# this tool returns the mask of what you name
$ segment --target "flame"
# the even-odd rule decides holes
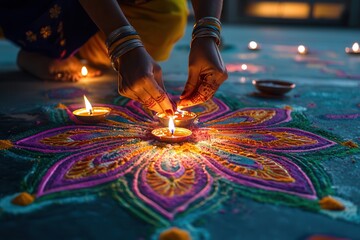
[[[248,66],[246,64],[242,64],[241,67],[241,69],[245,71],[246,69],[247,71]]]
[[[169,121],[168,128],[171,133],[171,135],[173,135],[175,131],[175,127],[173,117],[169,117]]]
[[[184,111],[179,108],[177,108],[177,111],[179,114],[180,112],[183,118],[186,111]]]
[[[86,77],[88,74],[88,68],[87,70],[86,66],[83,66],[81,69],[81,73],[83,77]]]
[[[300,54],[304,54],[306,51],[306,47],[303,45],[299,45],[298,47],[298,51]]]
[[[360,49],[359,44],[356,42],[352,45],[352,49],[354,52],[358,52]]]
[[[85,95],[84,94],[84,98],[86,109],[90,115],[91,113],[92,115],[93,109],[91,103],[89,101]]]
[[[258,45],[255,41],[251,41],[251,43],[250,41],[248,45],[250,49],[257,49]]]

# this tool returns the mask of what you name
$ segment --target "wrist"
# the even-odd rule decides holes
[[[199,19],[194,26],[192,33],[192,42],[196,40],[196,39],[203,38],[207,39],[211,38],[215,41],[217,45],[220,45],[220,39],[221,29],[222,29],[220,20],[214,17],[206,17]]]
[[[191,45],[191,47],[199,45],[207,45],[205,46],[211,45],[218,46],[217,43],[217,39],[213,37],[203,37],[201,38],[197,38],[192,40]]]
[[[124,55],[130,51],[131,51],[137,48],[143,47],[143,45],[140,38],[138,34],[132,26],[128,25],[119,28],[110,33],[106,41],[106,45],[108,50],[108,54],[111,61],[113,67],[115,71],[118,71],[119,59]]]

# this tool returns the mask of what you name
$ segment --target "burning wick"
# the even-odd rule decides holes
[[[84,99],[87,112],[88,110],[89,115],[92,115],[93,113],[93,109],[91,104],[85,95],[84,94]]]
[[[303,45],[299,45],[298,48],[298,53],[304,55],[308,53],[308,49]]]
[[[253,50],[258,50],[259,48],[259,44],[258,46],[257,42],[253,41],[250,41],[248,45],[248,49]]]
[[[191,136],[192,135],[192,131],[188,129],[180,127],[175,128],[174,117],[175,116],[170,116],[168,121],[168,127],[161,128],[157,128],[153,130],[152,130],[151,134],[158,140],[164,142],[176,143],[181,142],[188,140]]]
[[[105,107],[92,107],[91,103],[90,102],[84,94],[84,96],[85,108],[82,108],[74,110],[73,113],[74,115],[79,121],[84,122],[96,123],[97,122],[105,121],[107,116],[111,113],[111,108]]]
[[[86,77],[88,74],[88,68],[87,70],[86,66],[83,66],[81,69],[81,73],[83,77]]]
[[[355,52],[359,52],[360,48],[358,43],[356,41],[352,46],[352,50]]]
[[[171,134],[171,136],[173,136],[175,131],[175,128],[174,121],[173,117],[169,117],[169,122],[168,127]]]
[[[152,130],[151,134],[158,140],[163,142],[176,143],[187,141],[191,136],[192,135],[192,131],[188,129],[180,127],[175,127],[173,116],[169,117],[168,126],[169,127],[161,128],[157,128],[153,130]]]

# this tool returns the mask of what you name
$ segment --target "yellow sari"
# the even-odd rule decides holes
[[[152,0],[146,3],[138,5],[129,5],[121,4],[121,8],[129,21],[138,32],[143,42],[146,49],[153,58],[158,61],[162,61],[168,58],[175,43],[183,36],[187,22],[188,10],[186,0]],[[80,48],[79,53],[81,57],[96,65],[111,65],[107,54],[107,50],[104,43],[106,37],[101,31],[92,37],[89,41]]]

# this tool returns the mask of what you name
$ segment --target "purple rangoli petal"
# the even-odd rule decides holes
[[[273,151],[284,152],[301,152],[312,151],[327,148],[337,144],[334,142],[309,132],[298,129],[290,128],[269,128],[267,129],[257,129],[241,131],[231,130],[233,131],[219,131],[214,134],[217,138],[222,139],[227,142],[231,144],[235,144],[241,146],[245,146],[257,149],[261,149]]]
[[[235,129],[247,129],[260,128],[271,126],[292,120],[291,119],[289,110],[273,108],[260,108],[262,109],[254,108],[247,108],[232,112],[218,118],[209,121],[203,124],[207,127],[211,127],[219,129],[224,129],[228,128]]]
[[[131,125],[127,126],[127,129],[111,128],[104,126],[92,126],[74,125],[72,126],[66,126],[48,130],[26,138],[20,140],[15,143],[15,147],[26,149],[48,153],[55,152],[66,152],[81,151],[109,144],[110,143],[121,142],[129,138],[144,138],[143,128],[136,127]]]
[[[199,122],[207,122],[213,119],[215,119],[223,115],[229,111],[229,107],[220,100],[216,98],[214,98],[203,104],[191,108],[190,110],[196,112],[198,115]]]
[[[51,99],[69,99],[82,98],[84,94],[85,95],[89,93],[85,89],[74,87],[69,87],[67,88],[61,88],[53,89],[46,91],[46,96]]]
[[[114,180],[118,178],[131,170],[135,162],[145,157],[147,151],[150,151],[154,147],[142,142],[136,142],[128,140],[114,145],[109,145],[89,151],[79,153],[70,156],[57,162],[47,171],[40,184],[38,189],[37,196],[41,196],[50,193],[68,190],[85,188],[94,186]],[[133,149],[135,145],[140,147],[134,151]]]
[[[171,220],[179,212],[185,211],[190,203],[202,197],[206,196],[211,188],[212,182],[212,178],[198,162],[194,158],[191,153],[182,153],[181,156],[177,155],[172,152],[163,152],[161,155],[157,154],[152,157],[152,160],[136,173],[134,185],[134,192],[146,203]]]
[[[283,192],[306,198],[315,199],[316,197],[316,193],[310,180],[302,170],[302,169],[288,159],[284,157],[271,154],[258,154],[245,149],[238,148],[236,153],[231,151],[222,156],[218,151],[216,155],[207,153],[210,149],[203,146],[204,153],[204,157],[213,167],[218,174],[232,181],[245,186],[253,187],[267,190]],[[228,148],[222,144],[219,144],[213,147],[217,148],[221,151],[227,152],[229,148]]]

